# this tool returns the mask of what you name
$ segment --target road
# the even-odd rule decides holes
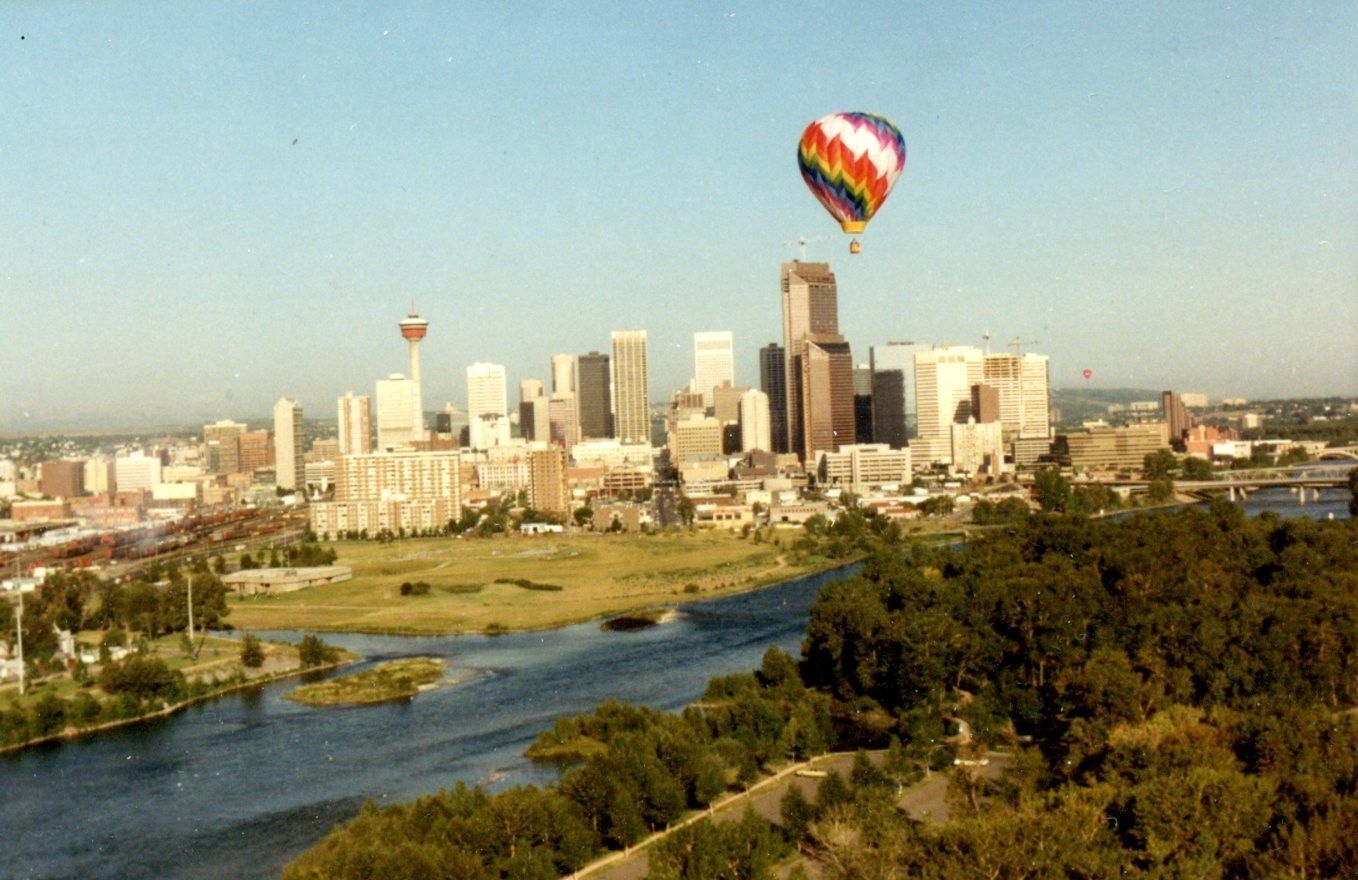
[[[709,819],[716,822],[738,821],[748,808],[769,822],[781,823],[781,800],[791,786],[797,786],[808,801],[814,802],[823,778],[796,775],[799,770],[835,771],[846,778],[851,771],[855,753],[841,752],[821,756],[810,761],[792,765],[759,782],[748,791],[733,795],[713,804],[707,811],[695,814],[666,830],[653,835],[625,852],[610,854],[575,873],[570,877],[594,880],[644,880],[649,871],[649,849],[657,842],[692,823]],[[933,824],[947,823],[950,818],[947,796],[950,773],[931,773],[925,779],[902,791],[897,801],[897,807],[913,820]],[[987,780],[996,780],[1007,764],[1007,755],[992,752],[987,755],[988,763],[972,770]],[[872,757],[879,762],[884,756],[885,752],[873,752]],[[806,865],[811,876],[818,876],[814,865]]]

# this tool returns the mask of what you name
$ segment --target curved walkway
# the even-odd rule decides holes
[[[833,752],[791,765],[759,781],[743,792],[735,793],[709,805],[707,809],[695,813],[659,832],[622,851],[612,853],[582,868],[569,876],[573,878],[591,877],[595,880],[642,880],[649,871],[649,847],[672,834],[694,823],[709,818],[719,821],[736,818],[739,814],[731,815],[731,809],[743,801],[764,818],[775,821],[780,817],[782,796],[790,785],[802,783],[803,793],[811,796],[821,779],[796,777],[795,772],[812,768],[825,771],[836,770],[846,775],[852,764],[855,752]]]

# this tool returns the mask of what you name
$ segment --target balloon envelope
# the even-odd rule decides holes
[[[798,162],[801,173],[810,190],[847,233],[861,232],[880,207],[902,172],[906,161],[906,145],[900,130],[885,117],[861,112],[834,113],[811,123],[803,132],[798,151]]]
[[[1082,372],[1084,378],[1087,379],[1091,378],[1094,372],[1090,369],[1086,368]]]

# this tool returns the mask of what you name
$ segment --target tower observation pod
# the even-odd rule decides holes
[[[402,336],[409,343],[410,369],[410,378],[417,383],[421,381],[420,370],[419,347],[420,342],[427,334],[428,322],[419,315],[412,301],[409,315],[398,324]]]

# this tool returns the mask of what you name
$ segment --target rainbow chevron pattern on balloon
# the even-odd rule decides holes
[[[878,210],[903,170],[906,159],[906,144],[900,131],[886,117],[860,112],[845,112],[828,115],[808,125],[801,138],[798,153],[798,163],[803,178],[814,195],[847,232],[859,232]]]

